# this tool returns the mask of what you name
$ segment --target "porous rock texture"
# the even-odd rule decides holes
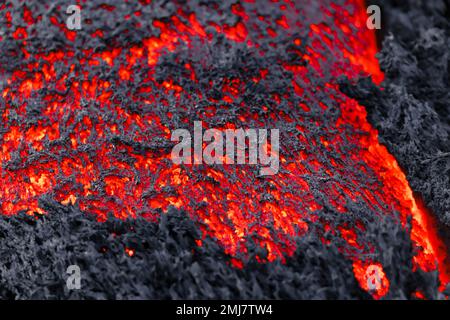
[[[422,196],[427,206],[437,218],[443,237],[448,239],[450,232],[450,76],[450,2],[445,0],[429,1],[411,1],[371,1],[382,7],[385,27],[382,31],[384,38],[381,51],[378,55],[381,67],[385,74],[385,80],[380,89],[368,79],[362,79],[355,87],[342,85],[342,89],[350,96],[356,99],[367,108],[368,118],[372,125],[379,130],[380,140],[396,158],[406,173],[409,182],[413,190]]]
[[[210,298],[227,299],[371,299],[370,295],[360,288],[352,272],[352,262],[340,252],[341,244],[335,242],[325,245],[313,231],[297,240],[297,251],[284,262],[257,263],[254,256],[264,257],[265,253],[249,239],[249,254],[241,257],[245,265],[241,270],[230,263],[230,258],[214,240],[207,237],[199,247],[195,240],[200,239],[199,221],[172,207],[154,223],[139,217],[124,221],[111,217],[101,223],[75,206],[64,206],[49,197],[42,197],[39,204],[48,214],[33,217],[23,214],[15,216],[0,216],[0,297],[14,299],[42,298],[47,299],[156,299],[167,298],[180,299]],[[380,131],[380,137],[406,170],[413,189],[423,195],[425,201],[442,222],[449,224],[449,160],[448,49],[448,9],[443,2],[410,1],[406,4],[397,5],[393,1],[383,3],[384,11],[396,24],[389,28],[394,33],[385,40],[380,62],[387,75],[383,92],[367,79],[355,84],[342,80],[342,89],[367,107],[370,122]],[[368,225],[367,240],[380,248],[379,258],[390,281],[390,290],[386,298],[410,299],[418,289],[428,298],[437,299],[445,297],[437,290],[438,278],[436,273],[413,272],[411,263],[414,252],[407,229],[403,229],[393,217],[386,217]],[[81,267],[81,290],[68,290],[66,286],[66,268],[73,263]],[[117,42],[128,42],[131,35],[120,32],[129,28],[128,22],[111,28],[117,30]],[[50,26],[46,31],[52,37],[58,33]],[[125,248],[134,250],[132,257],[126,253]],[[104,43],[92,43],[92,47],[102,47]],[[408,22],[410,17],[418,18],[414,23]],[[54,43],[64,43],[66,39],[62,38]],[[175,12],[161,13],[169,16]],[[84,39],[95,42],[99,39]]]

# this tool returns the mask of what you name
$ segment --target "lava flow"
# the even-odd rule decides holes
[[[97,216],[101,222],[110,214],[120,218],[143,216],[154,221],[171,206],[187,211],[202,227],[203,234],[217,239],[237,267],[243,266],[239,257],[246,254],[248,237],[267,250],[267,255],[256,257],[262,263],[284,258],[295,251],[295,238],[308,232],[310,224],[320,222],[324,232],[346,241],[342,251],[354,260],[354,275],[367,291],[372,270],[381,278],[372,294],[378,299],[389,291],[389,282],[377,258],[377,244],[365,241],[366,226],[382,216],[398,214],[403,225],[412,217],[411,239],[417,248],[414,265],[427,271],[438,269],[442,285],[449,282],[445,250],[425,209],[415,199],[404,174],[395,159],[378,140],[377,131],[367,122],[365,109],[339,91],[337,78],[344,75],[353,80],[369,75],[378,85],[384,79],[374,55],[377,51],[374,32],[366,28],[366,14],[363,1],[267,1],[267,7],[249,0],[229,7],[207,2],[200,8],[174,4],[164,9],[149,1],[136,1],[134,14],[123,16],[129,30],[127,36],[119,37],[94,19],[79,32],[65,29],[63,8],[52,8],[48,17],[37,16],[25,5],[1,4],[0,11],[7,29],[0,42],[11,63],[0,67],[4,84],[1,94],[0,211],[8,216],[20,212],[45,214],[39,199],[46,197]],[[256,166],[240,165],[174,165],[171,160],[171,131],[180,128],[192,130],[194,120],[200,120],[209,128],[280,128],[280,173],[262,178]],[[46,18],[50,27],[61,29],[61,43],[38,46],[35,41],[44,30],[37,28]],[[112,5],[94,7],[100,18],[123,10]],[[147,18],[151,12],[171,12],[169,16]],[[21,19],[20,27],[14,27],[13,19]],[[83,11],[89,3],[78,1]]]

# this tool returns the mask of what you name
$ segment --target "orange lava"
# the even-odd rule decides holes
[[[171,206],[185,210],[205,224],[204,235],[213,236],[231,256],[246,252],[245,238],[256,233],[255,242],[268,250],[268,262],[290,255],[295,251],[294,237],[308,232],[308,222],[315,221],[317,214],[329,205],[344,215],[349,213],[345,197],[364,202],[381,215],[398,211],[404,224],[412,216],[411,238],[419,251],[414,260],[416,266],[428,271],[438,268],[442,285],[449,282],[445,247],[438,237],[430,217],[421,203],[416,200],[403,172],[395,159],[378,140],[378,132],[367,122],[365,109],[356,102],[340,93],[336,79],[343,74],[354,80],[363,75],[371,75],[375,83],[381,83],[383,76],[375,56],[377,49],[373,32],[365,28],[366,14],[362,1],[353,0],[353,13],[338,7],[322,8],[323,14],[334,19],[334,27],[320,22],[310,25],[309,34],[311,41],[302,57],[309,66],[283,64],[283,69],[292,74],[292,86],[299,97],[305,97],[306,102],[292,107],[295,112],[309,113],[310,105],[319,103],[323,111],[330,109],[315,96],[316,90],[326,93],[340,108],[341,114],[333,128],[323,128],[320,157],[312,151],[318,148],[316,141],[303,141],[306,147],[280,159],[282,171],[277,175],[261,179],[245,167],[195,167],[173,165],[167,152],[138,152],[128,143],[111,141],[108,136],[134,131],[134,142],[145,143],[157,138],[169,140],[171,130],[159,114],[151,111],[141,114],[134,113],[115,102],[114,86],[99,75],[89,76],[85,66],[112,69],[120,55],[126,54],[126,63],[120,64],[117,83],[135,82],[135,69],[143,61],[153,69],[165,52],[174,52],[182,43],[190,46],[194,38],[202,40],[205,46],[211,39],[210,28],[234,42],[257,48],[257,40],[249,38],[250,20],[244,8],[232,8],[239,21],[236,25],[201,25],[194,14],[181,11],[167,21],[154,21],[152,25],[160,31],[159,37],[153,36],[130,48],[112,48],[99,53],[84,49],[82,58],[70,50],[38,55],[45,63],[27,62],[22,70],[15,71],[7,81],[8,85],[1,94],[7,106],[1,110],[0,157],[2,168],[0,179],[0,207],[3,214],[10,215],[22,212],[45,214],[38,201],[42,195],[50,195],[64,205],[73,205],[88,213],[96,214],[101,222],[111,213],[120,218],[144,216],[154,220]],[[167,117],[171,117],[171,106],[168,101],[160,100],[154,89],[172,95],[175,100],[190,94],[174,80],[156,81],[150,71],[136,95],[135,102],[148,108],[159,102],[167,108]],[[377,268],[380,279],[372,295],[379,299],[389,291],[389,281],[378,261],[364,261],[356,257],[354,261],[354,273],[363,288],[370,291],[368,285],[369,269]],[[67,95],[48,92],[42,120],[29,124],[9,120],[16,114],[26,117],[28,99],[50,84]],[[222,87],[224,104],[231,103],[244,93],[245,86],[240,79],[232,79]],[[303,26],[294,25],[287,16],[267,23],[267,34],[276,39],[279,26],[287,32]],[[355,227],[342,225],[339,229],[342,237],[354,248],[362,246]],[[263,125],[271,122],[270,115],[262,119],[249,109],[238,115],[239,119]],[[328,200],[315,198],[309,178],[330,180],[320,185]],[[272,116],[297,125],[296,130],[304,131],[298,118],[271,110]],[[56,62],[67,65],[70,74],[57,78]],[[354,143],[354,150],[344,150],[341,146],[343,136]],[[191,80],[197,81],[195,65],[185,64]],[[312,77],[324,79],[321,87],[306,86]],[[86,110],[82,100],[97,101],[98,109]],[[348,166],[361,167],[361,176],[348,175]],[[260,77],[254,79],[255,84],[271,75],[262,69]],[[17,31],[16,36],[26,42],[27,35],[25,29]],[[96,145],[95,155],[86,151],[87,145]],[[10,169],[10,164],[21,159],[23,165]],[[216,112],[214,108],[205,108],[205,117]],[[242,267],[241,260],[232,259],[233,266]],[[222,128],[236,128],[234,123],[225,123]],[[98,110],[108,110],[114,121]],[[358,188],[371,179],[373,183],[366,188]],[[136,252],[127,247],[126,253],[132,257]],[[74,39],[77,33],[66,33],[67,38]],[[199,169],[204,180],[195,178]],[[338,161],[333,155],[337,152],[342,155]],[[294,43],[299,46],[302,40],[295,38]],[[24,11],[29,20],[32,13]],[[264,193],[271,199],[261,199]],[[274,106],[258,106],[270,109]],[[20,102],[13,107],[12,101]],[[69,76],[76,80],[68,81]]]

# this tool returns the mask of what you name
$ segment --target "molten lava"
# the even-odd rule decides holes
[[[11,33],[21,49],[13,54],[17,60],[23,59],[11,73],[1,69],[7,82],[1,93],[0,159],[2,168],[0,179],[0,205],[2,214],[11,215],[20,212],[46,214],[38,200],[46,195],[65,205],[75,206],[102,221],[111,213],[120,218],[142,216],[155,220],[171,206],[185,210],[202,225],[204,236],[213,236],[233,258],[236,267],[243,267],[240,259],[247,251],[247,238],[268,251],[266,256],[256,258],[262,262],[284,259],[295,251],[294,238],[308,232],[310,223],[322,223],[324,232],[330,232],[349,244],[341,250],[354,260],[354,273],[363,288],[371,292],[369,281],[374,269],[380,278],[372,295],[379,298],[389,291],[389,281],[377,259],[363,259],[364,252],[376,257],[376,244],[364,242],[365,225],[376,217],[397,212],[403,224],[412,217],[411,238],[417,248],[414,264],[427,271],[439,268],[441,283],[449,283],[445,249],[424,207],[415,199],[404,174],[395,159],[379,141],[377,131],[367,122],[365,109],[340,92],[336,79],[344,74],[351,79],[371,75],[376,84],[384,80],[375,57],[377,50],[373,31],[366,29],[366,15],[363,1],[353,0],[344,5],[337,5],[332,1],[307,0],[297,4],[293,1],[270,1],[279,14],[259,15],[252,0],[231,6],[235,24],[213,22],[182,7],[171,17],[153,21],[153,33],[128,46],[108,45],[100,50],[79,46],[78,33],[66,30],[63,21],[52,16],[51,20],[74,46],[52,50],[30,51],[27,28],[40,19],[24,6],[23,14],[24,26]],[[196,166],[174,165],[170,158],[170,132],[179,128],[192,129],[194,120],[201,120],[211,128],[281,128],[280,172],[275,176],[259,177],[257,168],[249,166]],[[240,52],[228,60],[215,56],[214,47]],[[2,3],[0,14],[12,20],[8,5]],[[164,72],[165,68],[175,68],[169,64],[177,64],[177,73]],[[98,30],[90,37],[103,38],[103,30]],[[315,8],[321,13],[312,15],[309,8]],[[136,251],[127,247],[130,258]],[[102,10],[119,10],[106,5]],[[138,11],[135,16],[140,17],[145,13]]]

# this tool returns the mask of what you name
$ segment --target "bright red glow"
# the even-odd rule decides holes
[[[152,36],[135,46],[96,52],[85,49],[81,58],[70,50],[38,55],[45,63],[39,65],[30,59],[24,69],[15,71],[7,81],[8,85],[1,94],[7,105],[2,111],[0,198],[1,213],[11,215],[20,212],[46,214],[37,201],[42,195],[49,194],[64,205],[75,205],[87,213],[96,214],[101,222],[111,213],[120,218],[144,216],[154,220],[171,206],[185,210],[205,223],[204,235],[213,236],[231,256],[246,252],[245,237],[256,233],[256,243],[267,249],[269,262],[290,255],[295,251],[294,237],[308,232],[308,222],[317,220],[316,213],[330,205],[343,215],[350,213],[344,195],[355,201],[363,201],[381,215],[397,210],[404,224],[412,216],[412,239],[418,249],[414,265],[428,271],[439,268],[442,283],[449,283],[446,261],[446,251],[424,206],[415,198],[404,174],[395,159],[378,140],[378,132],[367,122],[365,109],[356,102],[340,93],[336,79],[343,74],[354,80],[362,75],[371,75],[375,83],[381,83],[383,75],[374,56],[377,51],[374,33],[365,27],[366,15],[362,1],[353,0],[354,13],[341,8],[322,8],[324,16],[333,17],[334,26],[319,22],[309,27],[311,43],[302,54],[310,67],[287,64],[281,66],[293,74],[292,85],[298,96],[307,97],[308,104],[292,105],[294,116],[275,112],[263,121],[247,107],[238,116],[239,120],[263,124],[272,117],[296,124],[296,130],[307,132],[301,121],[318,121],[304,118],[297,111],[310,112],[310,104],[319,103],[324,112],[332,107],[320,102],[317,90],[340,105],[341,114],[332,128],[324,128],[320,141],[322,152],[317,154],[317,143],[298,136],[305,146],[304,150],[292,151],[291,158],[281,157],[282,173],[261,181],[246,167],[224,166],[223,171],[211,166],[198,169],[173,165],[169,153],[149,151],[136,152],[130,144],[110,141],[106,135],[134,131],[134,142],[144,143],[160,137],[169,141],[171,130],[156,112],[133,113],[114,100],[115,85],[136,81],[135,70],[143,60],[150,67],[155,67],[164,52],[173,52],[182,44],[191,45],[194,38],[200,38],[205,46],[211,39],[210,27],[230,40],[257,48],[257,40],[249,38],[250,20],[243,7],[233,7],[233,13],[241,19],[234,25],[202,25],[194,14],[181,11],[167,21],[154,21],[152,25],[160,31],[159,37]],[[137,104],[148,106],[160,103],[167,107],[167,117],[171,117],[169,101],[161,100],[148,83],[155,85],[159,92],[171,93],[177,102],[190,94],[173,79],[158,82],[151,71],[142,82],[141,90],[133,98]],[[49,91],[42,120],[32,123],[10,121],[16,113],[26,118],[29,97],[51,84],[65,95]],[[389,281],[378,261],[364,261],[354,258],[354,272],[363,289],[367,289],[368,268],[379,267],[380,283],[373,296],[378,299],[389,291]],[[222,86],[223,102],[231,103],[246,92],[245,83],[235,77]],[[111,83],[96,75],[90,75],[86,68],[113,68],[121,54],[126,54],[126,62],[119,65],[118,79]],[[287,15],[267,23],[267,34],[275,39],[280,26],[287,33],[303,26],[294,25]],[[353,247],[362,248],[355,226],[342,225],[336,231]],[[316,179],[319,171],[331,182],[321,184],[327,201],[314,197],[312,179]],[[114,120],[97,110],[86,111],[83,100],[98,102],[99,110],[107,110]],[[192,81],[199,81],[195,66],[187,63],[184,67]],[[67,65],[70,73],[58,78],[55,63]],[[26,43],[27,31],[21,27],[13,35]],[[361,167],[361,176],[348,175],[348,166]],[[345,151],[341,145],[345,136],[355,147]],[[314,87],[311,78],[324,78],[322,87]],[[19,157],[24,165],[11,169],[9,164]],[[255,83],[271,75],[261,69],[260,77],[253,79]],[[95,145],[95,157],[85,150],[86,145]],[[25,18],[33,24],[32,12],[24,10]],[[202,116],[213,115],[218,111],[212,106]],[[242,267],[242,261],[232,258],[233,266]],[[75,39],[76,33],[66,31],[66,38]],[[235,123],[225,123],[222,128],[236,128]],[[65,128],[71,127],[69,137],[64,137]],[[136,253],[133,249],[125,248],[130,257]],[[293,43],[299,47],[303,40],[295,39]],[[263,193],[272,200],[264,202]],[[11,101],[19,101],[18,106],[13,106]],[[101,31],[92,36],[102,37]],[[273,100],[284,98],[273,95]],[[178,104],[176,108],[189,108]],[[339,161],[334,155],[340,153]],[[121,157],[125,153],[130,158]]]

